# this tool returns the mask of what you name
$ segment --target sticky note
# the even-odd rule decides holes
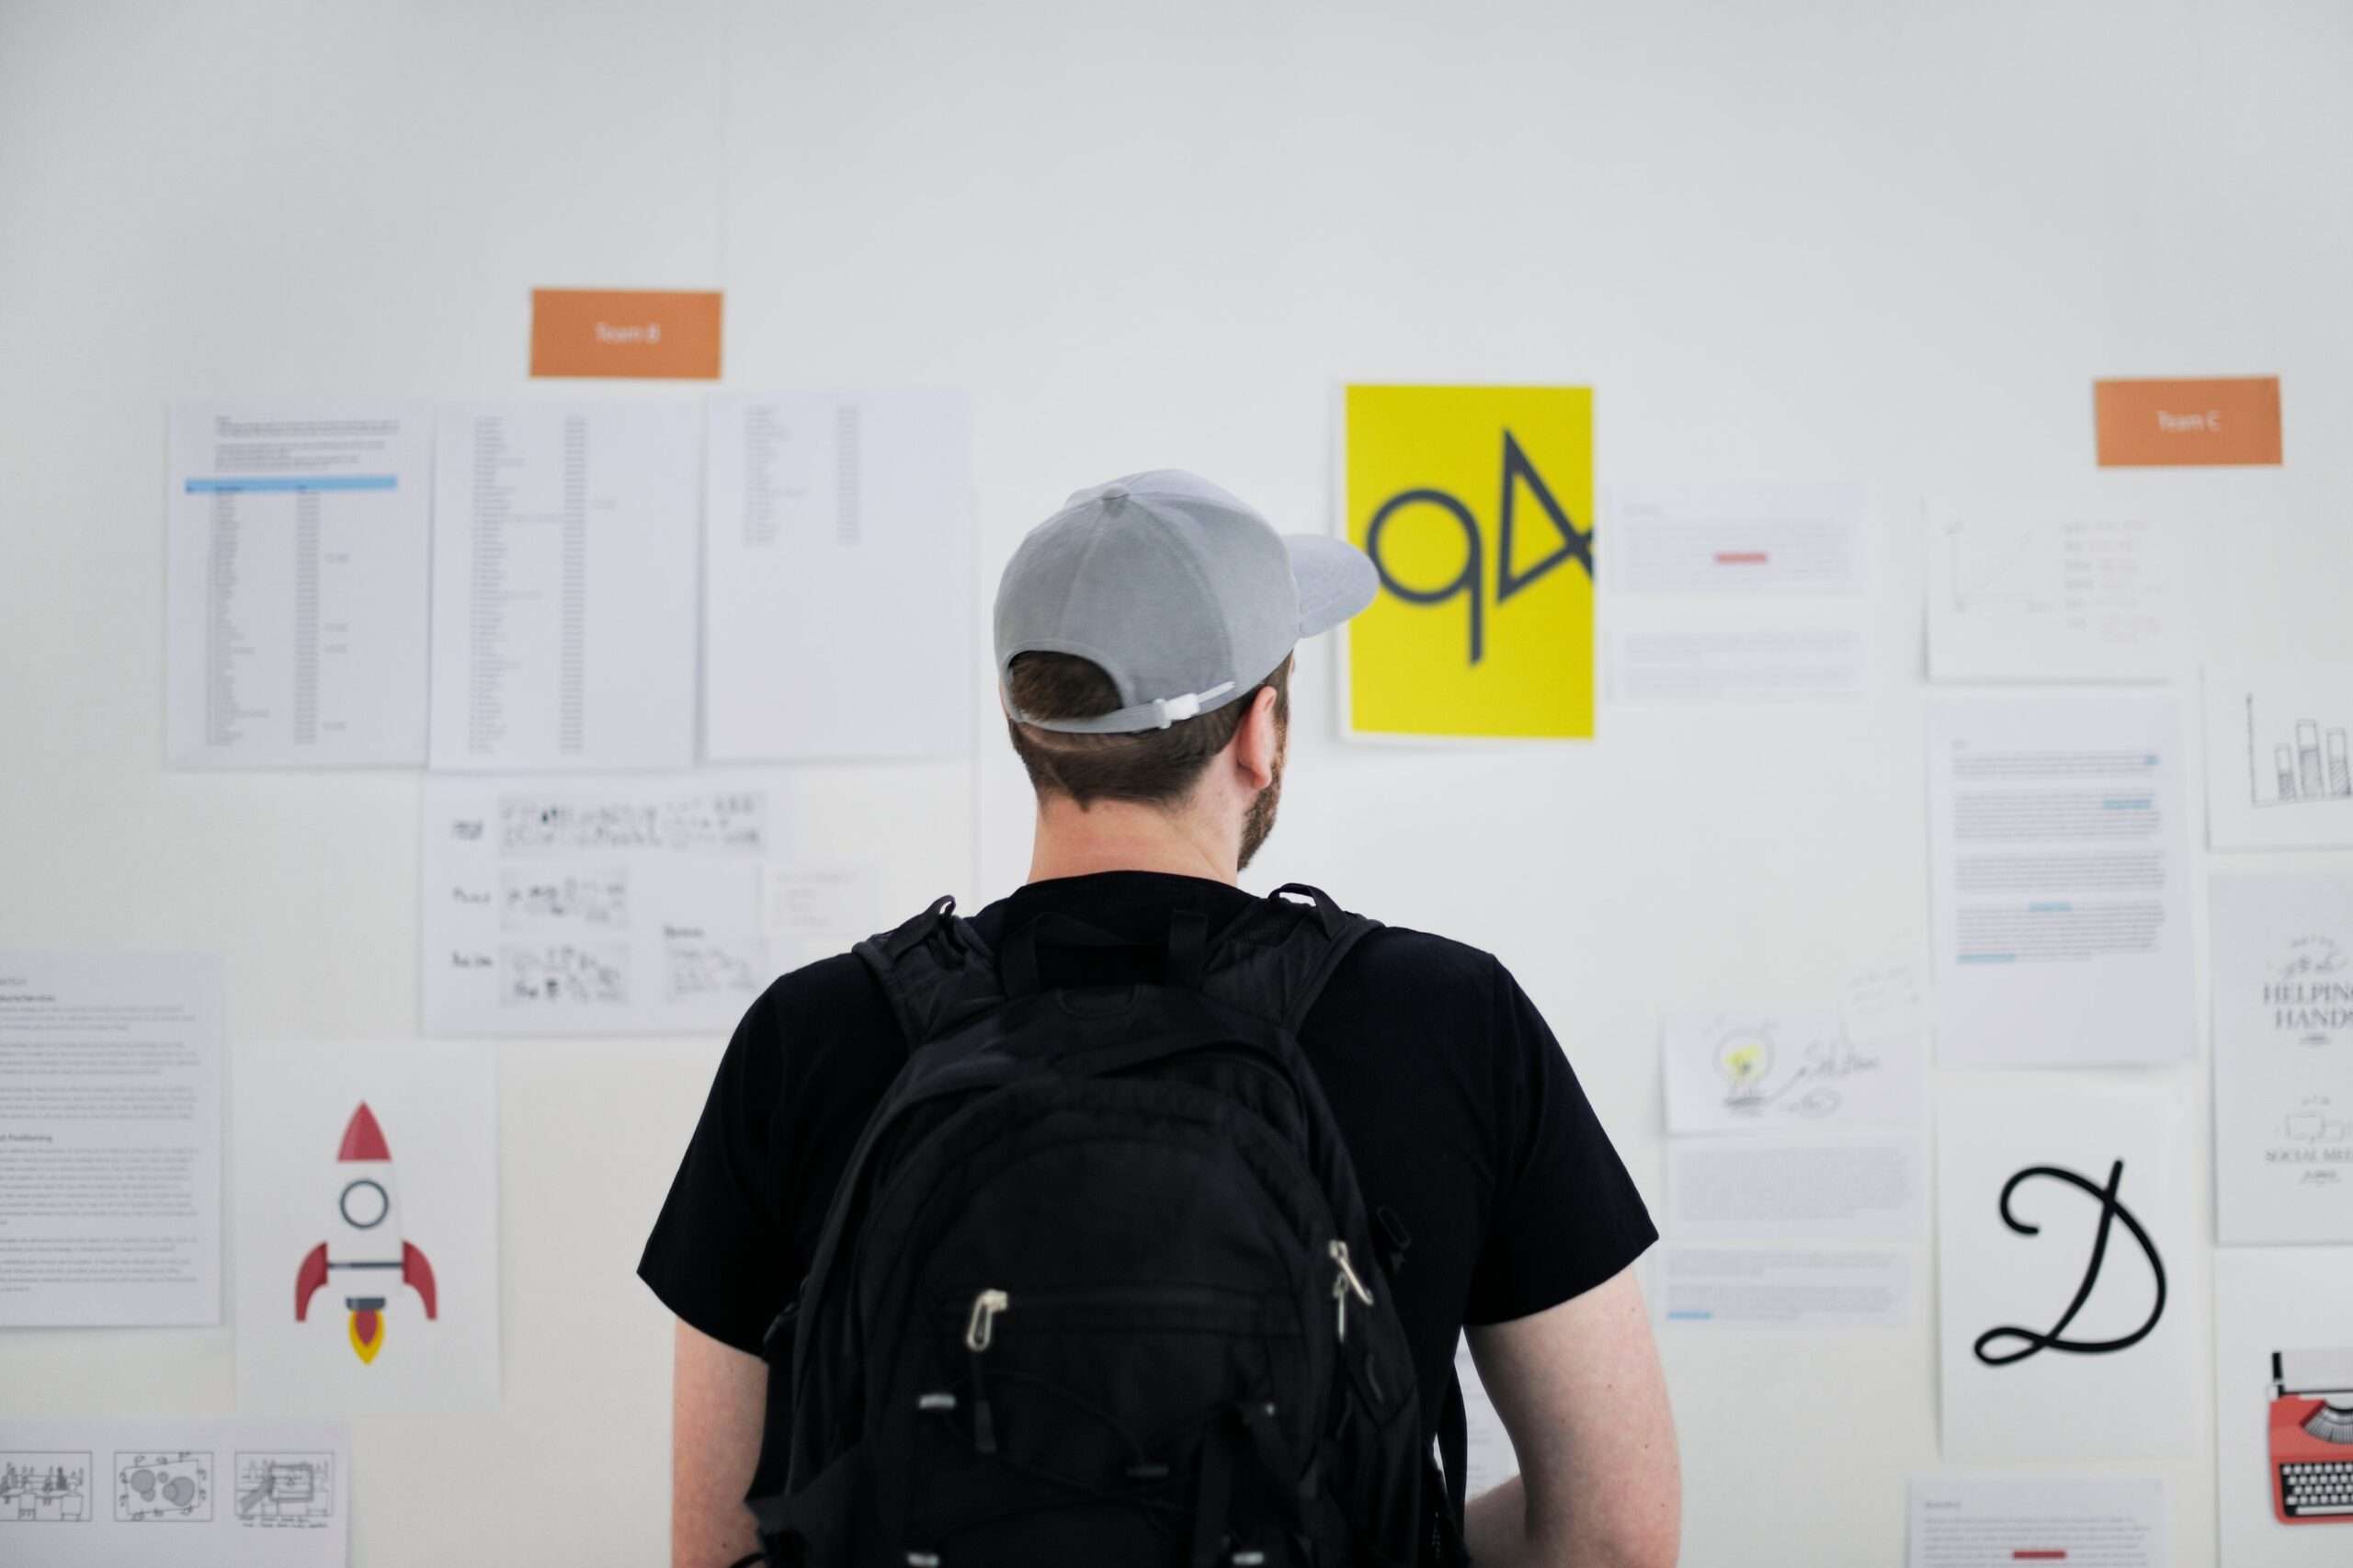
[[[722,295],[719,291],[538,289],[533,291],[530,374],[535,377],[567,378],[715,379],[721,375]]]
[[[2275,465],[2282,462],[2280,389],[2277,376],[2206,379],[2104,380],[2094,382],[2097,460],[2101,467],[2143,466]]]

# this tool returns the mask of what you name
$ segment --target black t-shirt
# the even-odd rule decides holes
[[[1645,1208],[1548,1027],[1494,956],[1432,935],[1386,926],[1363,938],[1335,973],[1298,1034],[1347,1145],[1368,1205],[1392,1209],[1411,1237],[1404,1263],[1392,1282],[1432,1429],[1461,1325],[1505,1322],[1547,1309],[1617,1275],[1657,1237]],[[840,955],[782,976],[752,1006],[735,1032],[640,1266],[640,1275],[678,1317],[711,1337],[752,1354],[812,1262],[831,1195],[866,1120],[906,1058],[909,1045],[875,978],[855,956]],[[1141,943],[1165,935],[1173,909],[1199,909],[1214,931],[1245,911],[1252,895],[1210,880],[1140,872],[1117,872],[1029,884],[974,917],[992,949],[1007,927],[1055,911]],[[1040,949],[1043,979],[1056,982],[1056,949]]]

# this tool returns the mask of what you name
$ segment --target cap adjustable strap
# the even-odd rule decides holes
[[[1124,707],[1102,714],[1066,719],[1040,719],[1024,714],[1012,705],[1009,692],[1006,697],[1007,710],[1018,723],[1051,732],[1074,733],[1118,733],[1167,728],[1173,723],[1196,717],[1207,704],[1233,692],[1239,683],[1230,679],[1204,690]]]

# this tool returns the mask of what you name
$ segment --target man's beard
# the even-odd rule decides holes
[[[1280,745],[1274,762],[1269,783],[1252,802],[1246,812],[1240,840],[1237,870],[1246,869],[1273,830],[1279,807],[1283,768],[1286,760],[1287,745]]]

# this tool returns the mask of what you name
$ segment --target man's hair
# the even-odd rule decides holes
[[[1209,712],[1157,729],[1109,734],[1074,733],[1034,728],[1008,719],[1008,735],[1038,793],[1062,792],[1084,809],[1107,798],[1169,808],[1188,796],[1212,760],[1230,743],[1262,688],[1275,690],[1278,729],[1288,730],[1288,682],[1293,660],[1288,656],[1259,686]],[[1123,706],[1110,676],[1092,661],[1063,653],[1031,653],[1016,656],[1006,673],[1011,707],[1038,719],[1065,720],[1097,716]]]

